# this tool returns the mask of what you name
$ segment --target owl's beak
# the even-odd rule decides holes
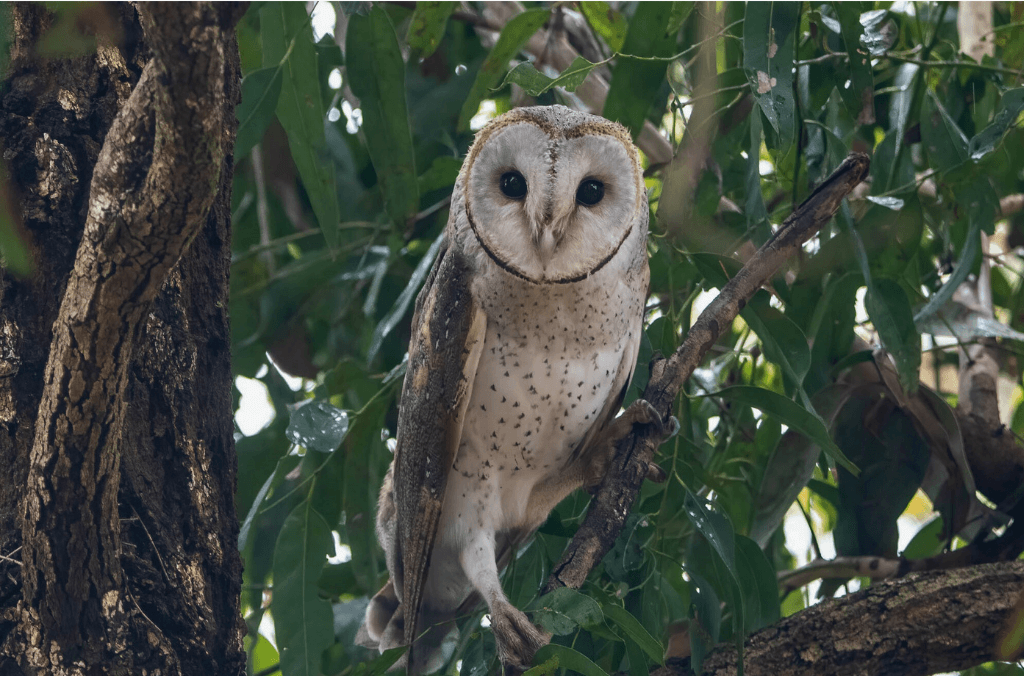
[[[559,243],[559,239],[550,228],[545,228],[540,231],[540,236],[537,242],[537,247],[538,257],[541,263],[542,269],[546,270],[548,265],[552,259]]]

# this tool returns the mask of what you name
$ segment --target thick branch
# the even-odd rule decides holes
[[[84,232],[54,327],[31,455],[23,521],[25,625],[36,625],[40,631],[27,631],[41,651],[27,657],[29,668],[60,669],[102,658],[103,650],[116,651],[128,608],[120,565],[117,499],[127,369],[140,325],[163,282],[203,222],[215,196],[226,150],[221,144],[226,109],[224,94],[225,47],[239,13],[204,4],[139,5],[141,20],[154,55],[108,133],[94,169]]]
[[[655,361],[644,397],[666,418],[679,391],[724,330],[729,326],[754,293],[776,273],[786,261],[797,253],[802,245],[830,220],[847,194],[866,176],[870,162],[866,154],[854,153],[785,221],[775,234],[722,290],[689,330],[686,340],[669,359]],[[591,570],[611,547],[623,525],[645,475],[656,446],[655,430],[649,426],[638,428],[619,444],[616,457],[589,509],[586,519],[552,572],[547,584],[547,591],[563,585],[579,589]]]
[[[744,673],[750,676],[785,674],[797,676],[881,674],[922,675],[965,669],[997,658],[994,645],[1009,614],[1024,591],[1024,560],[1006,563],[990,564],[952,571],[917,574],[898,580],[884,582],[849,596],[820,603],[750,635],[745,646]],[[701,673],[707,676],[730,676],[736,673],[736,652],[734,646],[721,646],[706,659]],[[657,676],[691,673],[688,660],[676,661],[653,673]]]

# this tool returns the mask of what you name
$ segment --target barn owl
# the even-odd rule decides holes
[[[550,639],[505,598],[498,576],[514,549],[533,534],[560,500],[577,488],[598,486],[611,457],[614,443],[635,423],[664,423],[650,405],[641,400],[616,419],[636,363],[649,278],[646,244],[649,210],[638,153],[627,131],[618,124],[561,106],[518,108],[492,121],[479,132],[461,169],[437,260],[417,300],[400,409],[395,456],[380,494],[377,531],[392,578],[368,605],[365,630],[380,650],[409,644],[409,673],[426,673],[444,664],[437,647],[454,626],[454,619],[482,599],[487,603],[500,659],[514,670],[528,666],[536,650]]]

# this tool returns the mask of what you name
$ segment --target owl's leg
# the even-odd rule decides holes
[[[617,443],[631,433],[634,424],[648,424],[656,426],[656,432],[664,441],[676,434],[679,428],[679,422],[671,416],[665,421],[649,402],[642,398],[634,401],[621,415],[610,422],[602,433],[603,438],[594,445],[594,450],[583,469],[584,487],[589,491],[596,490],[602,481],[615,455]],[[658,483],[664,482],[666,478],[665,471],[652,461],[648,466],[646,479]]]
[[[502,664],[515,670],[522,670],[529,666],[537,650],[550,641],[551,636],[534,626],[524,614],[510,603],[501,588],[496,561],[493,532],[480,530],[473,532],[460,554],[460,562],[468,579],[487,603],[491,619],[491,624]]]

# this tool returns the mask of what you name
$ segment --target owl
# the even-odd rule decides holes
[[[425,673],[440,667],[448,657],[440,647],[458,617],[482,600],[487,604],[500,659],[512,671],[529,665],[536,650],[550,639],[507,600],[498,577],[514,550],[537,530],[557,503],[577,488],[598,486],[613,453],[613,445],[635,423],[663,423],[648,403],[640,401],[616,419],[636,364],[649,279],[646,245],[649,213],[639,156],[626,129],[615,123],[561,106],[518,108],[492,121],[479,132],[461,169],[437,260],[417,300],[399,416],[396,453],[380,494],[376,532],[385,553],[390,580],[368,605],[365,627],[370,643],[382,650],[408,644],[409,673]]]

